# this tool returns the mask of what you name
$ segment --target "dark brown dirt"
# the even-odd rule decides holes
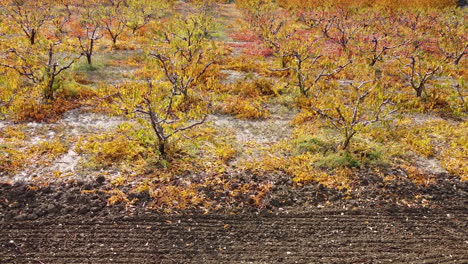
[[[66,220],[47,218],[34,221],[20,221],[4,222],[0,224],[0,263],[22,264],[29,263],[141,263],[407,263],[468,263],[468,212],[458,210],[451,211],[415,210],[393,211],[338,211],[318,210],[306,214],[282,215],[190,215],[165,217],[150,215],[119,219],[78,217]]]
[[[203,214],[201,208],[175,212],[169,215],[144,207],[151,199],[147,193],[133,194],[140,201],[130,207],[120,204],[110,206],[106,203],[109,195],[104,192],[88,192],[95,190],[104,190],[109,186],[103,177],[93,182],[75,182],[38,187],[25,184],[0,184],[0,264],[138,263],[468,263],[468,228],[467,183],[446,175],[440,175],[432,185],[420,186],[400,178],[394,182],[384,182],[380,178],[367,174],[357,181],[352,190],[333,190],[318,184],[311,184],[304,187],[295,187],[288,177],[278,176],[271,191],[265,198],[265,208],[257,208],[249,204],[248,198],[230,201],[232,210],[224,209]],[[227,202],[221,193],[210,198],[222,205]],[[206,190],[206,196],[210,197],[211,190]]]

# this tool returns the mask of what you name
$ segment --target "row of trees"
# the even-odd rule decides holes
[[[345,0],[277,0],[279,5],[285,8],[314,8],[318,6],[328,5],[329,6],[336,5],[340,6],[365,7],[374,7],[383,6],[393,8],[438,8],[453,7],[457,5],[459,1],[455,0],[355,0],[351,1]],[[248,2],[253,0],[239,0],[242,1],[246,1]]]
[[[57,82],[67,70],[82,57],[86,57],[87,62],[90,66],[99,40],[106,36],[111,40],[115,49],[118,39],[127,31],[135,35],[147,24],[160,18],[169,11],[170,1],[121,0],[111,1],[70,1],[66,0],[58,1],[45,0],[39,1],[1,0],[0,19],[0,66],[4,69],[14,70],[20,77],[21,87],[15,87],[11,84],[5,86],[10,87],[9,92],[3,91],[4,104],[11,103],[12,98],[18,93],[32,87],[40,87],[43,92],[43,101],[49,101],[54,99],[55,93],[59,88]],[[5,94],[9,94],[9,98]]]
[[[211,36],[218,28],[212,17],[196,13],[185,16],[171,13],[171,1],[124,0],[108,1],[40,1],[37,6],[34,1],[4,0],[1,19],[0,70],[0,108],[4,109],[12,104],[16,98],[33,94],[41,90],[40,103],[54,105],[57,95],[68,72],[76,62],[84,57],[90,66],[98,43],[102,38],[107,37],[115,49],[118,39],[127,31],[131,37],[138,37],[140,31],[147,25],[152,32],[142,39],[145,44],[140,46],[146,55],[145,66],[133,80],[117,87],[109,88],[114,98],[113,105],[118,112],[134,116],[143,116],[149,128],[153,129],[158,140],[158,149],[162,156],[166,156],[169,139],[182,132],[203,123],[206,119],[210,103],[197,90],[208,74],[210,69],[217,59],[218,49]],[[159,27],[158,22],[164,20],[164,27]]]
[[[435,87],[440,79],[446,76],[455,84],[444,87],[445,91],[430,91],[441,93],[455,93],[464,108],[466,88],[460,89],[464,82],[463,69],[466,65],[465,57],[468,53],[468,43],[464,11],[455,9],[441,11],[405,10],[396,10],[384,7],[369,9],[324,6],[307,9],[302,8],[286,10],[269,1],[244,1],[239,5],[244,11],[248,27],[271,53],[276,60],[270,69],[271,73],[282,72],[289,87],[295,87],[302,97],[307,98],[304,107],[323,117],[343,133],[343,148],[348,149],[351,138],[363,127],[382,120],[396,111],[395,101],[407,100],[408,96],[401,97],[407,87],[413,90],[416,97],[422,100],[429,100],[428,87]]]
[[[53,35],[59,39],[70,36],[81,38],[92,38],[96,39],[97,35],[107,34],[112,41],[115,46],[119,37],[127,30],[135,34],[141,29],[153,20],[157,19],[165,15],[168,10],[172,5],[174,1],[124,0],[108,0],[86,1],[60,0],[61,1],[48,0],[34,1],[12,0],[2,0],[2,17],[8,27],[15,33],[21,32],[28,40],[31,45],[35,44],[42,33],[47,34],[47,38]]]
[[[273,60],[269,69],[272,76],[281,76],[287,86],[296,89],[299,107],[322,117],[343,134],[342,147],[347,150],[353,136],[366,126],[384,120],[397,110],[396,102],[407,99],[406,88],[412,89],[417,97],[426,100],[428,96],[427,89],[436,78],[445,74],[458,84],[453,87],[464,105],[463,68],[466,63],[467,44],[463,11],[455,10],[436,13],[417,11],[398,11],[383,8],[361,11],[352,8],[322,7],[311,9],[284,9],[269,1],[242,1],[238,3],[244,12],[248,27],[271,53]],[[8,107],[21,92],[40,89],[42,103],[53,103],[66,72],[83,56],[90,65],[96,46],[106,36],[115,49],[119,39],[126,34],[133,37],[143,33],[146,26],[152,33],[145,36],[142,47],[147,58],[139,79],[115,88],[112,94],[118,98],[115,105],[120,112],[132,115],[145,115],[148,127],[153,129],[158,139],[158,150],[164,157],[170,139],[182,132],[203,123],[211,105],[201,91],[220,53],[218,46],[212,38],[217,29],[214,19],[205,13],[184,16],[168,15],[172,2],[135,0],[81,1],[40,1],[40,5],[33,5],[31,1],[3,0],[0,33],[0,108]],[[149,26],[152,22],[164,21],[164,27]],[[198,3],[204,11],[214,6]]]

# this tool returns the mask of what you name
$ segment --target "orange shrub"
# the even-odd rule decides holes
[[[228,96],[221,105],[217,107],[219,112],[223,114],[230,114],[235,116],[240,119],[257,119],[266,118],[269,116],[269,112],[262,105],[261,98],[245,98],[238,95]]]

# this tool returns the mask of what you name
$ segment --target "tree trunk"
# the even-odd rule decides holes
[[[420,85],[416,90],[417,97],[421,97],[424,89],[424,86],[422,85]]]
[[[116,45],[118,36],[112,36],[113,48],[115,51],[117,48],[117,43]]]
[[[165,158],[167,153],[166,152],[166,143],[167,142],[163,141],[160,140],[158,145],[158,149],[162,158]]]
[[[45,89],[44,90],[44,98],[46,101],[55,99],[54,98],[54,94],[53,96],[54,90],[53,92],[54,79],[52,78],[48,83]]]
[[[92,57],[94,46],[94,32],[93,35],[90,41],[90,43],[88,52],[86,52],[87,61],[89,65],[92,65]]]
[[[30,44],[33,45],[35,44],[35,40],[36,34],[35,30],[33,30],[31,31],[30,40]]]
[[[354,130],[352,133],[348,134],[348,132],[346,132],[346,136],[345,140],[343,144],[343,149],[346,151],[348,151],[350,143],[352,138],[356,133]]]

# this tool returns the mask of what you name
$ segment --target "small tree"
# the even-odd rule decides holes
[[[277,24],[278,19],[280,21],[285,18],[282,16],[276,16],[276,14],[282,13],[279,10],[277,5],[270,0],[240,0],[236,2],[237,7],[244,13],[245,19],[248,24],[254,32],[255,30],[258,35],[262,35],[264,30],[272,25]]]
[[[72,54],[64,55],[67,53],[66,48],[62,42],[53,42],[45,41],[36,47],[25,47],[11,48],[4,53],[4,60],[0,62],[0,67],[2,67],[16,71],[21,76],[35,86],[42,88],[44,102],[45,101],[55,100],[55,93],[58,88],[56,82],[59,76],[63,74],[63,72],[71,68],[72,64],[76,62],[81,56],[76,56]]]
[[[86,3],[80,10],[78,14],[78,20],[74,23],[72,25],[71,35],[75,37],[78,41],[78,47],[81,52],[86,58],[88,65],[92,65],[92,57],[93,57],[95,48],[99,39],[103,38],[102,31],[102,25],[101,25],[98,13],[99,11],[94,3]]]
[[[350,57],[353,56],[349,47],[354,46],[351,42],[355,41],[358,34],[363,28],[363,22],[360,20],[358,15],[354,13],[349,9],[345,8],[331,9],[319,9],[301,13],[299,20],[310,29],[319,34],[331,43],[339,46],[342,51]]]
[[[172,5],[174,1],[158,0],[130,0],[126,2],[128,5],[126,9],[127,23],[126,25],[132,32],[135,36],[137,32],[144,27],[153,20],[160,18],[165,15]]]
[[[274,54],[281,54],[281,65],[287,67],[276,69],[269,69],[273,71],[281,71],[288,72],[291,77],[288,82],[290,84],[298,88],[302,96],[309,96],[309,92],[315,88],[320,82],[339,73],[353,62],[351,60],[344,62],[340,65],[336,65],[339,63],[326,58],[318,52],[317,45],[317,41],[312,39],[308,34],[297,35],[296,33],[291,33],[293,34],[282,42],[278,42],[277,46],[280,52]],[[285,58],[290,58],[287,60],[283,59]]]
[[[431,59],[423,54],[413,54],[403,57],[397,57],[397,59],[400,63],[401,67],[401,73],[404,79],[408,81],[410,86],[416,93],[416,97],[422,97],[423,93],[426,91],[426,87],[428,84],[435,76],[438,72],[439,73],[442,69],[441,63],[436,60]]]
[[[125,1],[121,0],[112,0],[109,5],[99,5],[99,11],[101,18],[101,22],[105,31],[107,32],[109,36],[112,41],[113,47],[116,48],[118,39],[124,32],[128,22],[126,14],[125,14],[127,6]]]
[[[456,10],[450,13],[449,16],[442,20],[439,27],[437,29],[437,46],[440,52],[445,56],[447,60],[452,61],[455,65],[459,65],[463,58],[468,55],[468,37],[466,33],[466,25],[463,14],[456,13],[461,11]]]
[[[174,90],[172,87],[154,80],[148,79],[145,82],[136,82],[119,87],[120,102],[125,104],[122,109],[130,109],[129,113],[138,114],[142,114],[146,117],[158,140],[157,148],[162,158],[166,158],[170,139],[185,131],[193,128],[204,123],[207,119],[208,103],[202,100],[197,100],[195,103]]]
[[[336,129],[341,132],[342,138],[341,148],[348,151],[353,137],[366,126],[382,121],[388,116],[397,111],[391,106],[393,105],[391,100],[392,94],[388,86],[381,82],[370,80],[371,81],[351,82],[346,85],[340,84],[336,84],[332,87],[321,89],[320,95],[316,100],[312,107],[313,111],[324,118]]]
[[[187,96],[190,89],[196,86],[206,73],[209,67],[214,65],[217,51],[215,44],[210,39],[213,32],[217,27],[212,18],[201,15],[193,15],[186,18],[175,18],[166,28],[158,33],[159,37],[156,41],[153,51],[150,52],[150,57],[155,59],[159,67],[163,70],[165,77],[171,84],[175,92]]]
[[[352,12],[346,9],[340,9],[337,18],[333,20],[332,26],[328,33],[325,36],[330,40],[341,47],[344,52],[351,56],[350,52],[350,46],[355,46],[350,43],[356,39],[356,36],[361,29],[362,31],[362,24],[352,13]]]
[[[337,18],[330,10],[317,7],[317,9],[304,12],[301,12],[299,16],[299,21],[303,23],[307,27],[312,30],[314,30],[318,32],[327,38],[331,38],[329,33]]]
[[[214,64],[217,51],[215,44],[209,40],[215,25],[212,19],[199,15],[193,15],[186,18],[174,19],[166,28],[160,32],[153,51],[149,52],[150,62],[149,68],[142,74],[146,76],[145,82],[137,82],[119,87],[120,101],[124,105],[118,107],[130,113],[137,113],[142,114],[146,117],[158,140],[158,150],[164,159],[167,155],[169,140],[181,133],[204,123],[210,108],[210,104],[203,94],[203,80],[208,73],[208,68]]]
[[[269,5],[264,8],[264,12],[252,17],[250,23],[252,28],[260,37],[268,47],[272,49],[280,64],[280,68],[272,68],[271,71],[276,71],[287,72],[289,76],[288,84],[297,87],[302,95],[308,96],[311,89],[321,81],[340,72],[352,62],[350,60],[340,65],[339,56],[333,56],[333,59],[328,60],[322,55],[318,47],[321,43],[322,39],[316,37],[313,30],[305,30],[298,25],[295,20],[294,14],[288,13],[281,11],[270,10]]]
[[[16,26],[18,26],[21,31],[27,38],[30,44],[33,45],[35,44],[42,28],[46,23],[53,18],[52,12],[53,2],[48,0],[35,1],[13,0],[0,0],[0,2],[5,9],[8,16]]]
[[[252,17],[259,21],[250,21],[252,29],[265,44],[273,51],[275,56],[281,60],[282,67],[285,68],[290,56],[289,51],[284,48],[290,40],[297,37],[297,31],[300,30],[294,23],[294,16],[285,11],[275,9],[265,13],[258,17]]]
[[[53,33],[55,38],[60,39],[64,41],[63,37],[64,38],[68,37],[69,30],[69,26],[72,16],[71,6],[68,0],[59,0],[56,6],[52,10],[52,18],[50,19],[50,23],[53,28]]]
[[[370,66],[375,66],[378,61],[383,61],[385,56],[389,56],[391,54],[388,54],[390,51],[401,47],[408,44],[410,41],[403,41],[399,43],[392,43],[393,36],[382,34],[376,32],[372,34],[365,37],[360,45],[358,45],[361,53],[365,56],[368,61]]]

